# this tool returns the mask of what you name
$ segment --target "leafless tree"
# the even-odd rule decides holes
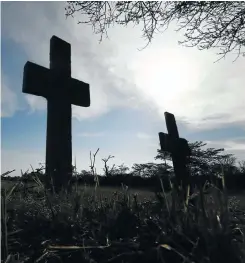
[[[91,172],[94,178],[95,184],[95,188],[96,190],[99,185],[99,178],[97,174],[95,166],[95,162],[96,156],[99,150],[99,147],[95,153],[94,155],[93,153],[93,157],[92,159],[92,154],[90,150],[90,164]]]
[[[111,159],[115,157],[110,155],[106,158],[102,159],[102,160],[104,163],[104,171],[106,176],[109,176],[110,175],[110,171],[112,171],[114,169],[115,165],[114,163],[113,167],[109,170],[109,165],[108,167],[107,162]]]
[[[240,172],[245,174],[245,161],[243,160],[238,162]]]
[[[91,24],[95,33],[100,35],[100,42],[105,34],[108,38],[107,29],[112,25],[117,24],[125,26],[129,24],[138,25],[142,26],[143,37],[147,40],[147,46],[152,40],[154,35],[167,29],[170,22],[176,21],[178,26],[177,31],[185,29],[184,35],[185,39],[178,42],[187,46],[196,47],[201,50],[213,48],[214,47],[219,48],[220,52],[217,54],[223,58],[228,52],[237,51],[237,58],[240,54],[245,55],[244,47],[245,43],[245,1],[238,2],[228,1],[165,1],[109,1],[79,1],[77,2],[68,2],[66,9],[66,16],[73,16],[77,13],[82,14],[84,20],[77,23]]]

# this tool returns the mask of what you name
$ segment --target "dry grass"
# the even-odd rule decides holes
[[[6,189],[6,195],[2,197],[6,205],[2,207],[2,225],[7,227],[2,229],[2,241],[6,240],[4,249],[2,245],[2,256],[5,252],[6,262],[95,262],[165,262],[226,263],[230,262],[237,263],[244,262],[243,244],[243,236],[244,216],[240,210],[237,197],[231,197],[227,204],[226,195],[215,188],[205,197],[201,191],[196,200],[184,208],[183,202],[176,197],[174,189],[164,200],[164,192],[156,195],[146,190],[135,190],[123,188],[97,187],[96,191],[91,187],[79,187],[69,195],[64,193],[56,196],[46,192],[40,181],[36,178],[35,187],[29,189],[25,186],[18,185],[14,189],[10,182],[1,185]],[[18,255],[18,261],[13,261],[10,255]]]

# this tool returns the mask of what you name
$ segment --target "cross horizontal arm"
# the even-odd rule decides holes
[[[167,152],[174,154],[182,154],[185,156],[190,156],[191,154],[190,148],[189,148],[187,140],[183,138],[170,138],[172,137],[168,134],[161,132],[160,131],[159,135],[161,150]]]
[[[51,88],[51,82],[49,70],[50,72],[50,70],[44,67],[38,65],[29,61],[25,64],[24,69],[23,84],[22,88],[22,92],[25,93],[34,95],[38,96],[42,96],[47,98],[49,95],[49,91]]]
[[[90,106],[90,95],[89,84],[86,83],[73,78],[71,78],[69,84],[70,82],[70,87],[68,87],[68,98],[67,98],[70,103],[77,106],[88,107]]]
[[[30,94],[44,97],[47,99],[53,98],[56,99],[63,99],[70,103],[74,105],[86,107],[90,107],[90,99],[89,84],[83,82],[73,78],[65,78],[61,75],[58,80],[53,74],[53,71],[51,70],[28,61],[25,65],[24,70],[24,74],[22,92]]]

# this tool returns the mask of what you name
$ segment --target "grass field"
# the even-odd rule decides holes
[[[155,198],[155,193],[147,189],[132,189],[128,188],[128,193],[131,197],[132,196],[137,193],[138,198],[140,201],[149,200],[154,200]],[[116,192],[122,192],[122,187],[98,187],[97,191],[96,189],[98,195],[109,198],[113,198],[113,194]],[[232,192],[228,192],[228,196],[232,199],[235,198],[239,204],[240,209],[245,211],[245,191],[243,192],[238,192],[230,191]],[[15,183],[10,181],[2,181],[1,184],[1,188],[4,189],[9,190],[13,187]],[[79,190],[84,191],[88,194],[93,194],[94,192],[94,187],[88,186],[79,186]],[[29,183],[26,187],[36,186],[31,190],[34,191],[43,191],[41,190],[40,190],[38,185]]]
[[[6,190],[7,195],[4,199],[6,208],[2,205],[2,255],[6,258],[12,255],[19,255],[19,261],[7,261],[16,263],[23,262],[66,262],[121,262],[153,262],[218,263],[235,262],[240,263],[245,262],[244,251],[243,232],[245,223],[243,211],[245,207],[245,195],[230,193],[228,206],[226,206],[224,195],[214,191],[206,199],[199,198],[198,205],[188,206],[187,210],[183,208],[183,203],[170,193],[164,198],[164,193],[158,196],[146,189],[131,189],[100,187],[95,191],[94,187],[86,187],[80,186],[76,192],[75,187],[72,194],[55,196],[46,193],[40,184],[27,185],[27,187],[36,186],[27,190],[23,186],[15,188],[12,193],[13,182],[2,182],[1,188]]]

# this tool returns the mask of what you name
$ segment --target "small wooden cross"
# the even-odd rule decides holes
[[[71,45],[63,40],[55,36],[53,36],[50,41],[50,69],[38,65],[28,61],[24,67],[23,85],[22,92],[38,96],[41,96],[47,99],[47,125],[46,148],[46,174],[52,177],[56,192],[60,191],[62,187],[67,188],[69,180],[71,179],[72,173],[72,147],[71,124],[72,115],[71,108],[71,103],[78,106],[89,107],[90,105],[90,97],[89,84],[80,81],[71,77]]]
[[[166,112],[165,113],[165,117],[168,134],[160,132],[159,135],[161,150],[166,152],[170,152],[171,154],[172,159],[176,178],[177,187],[181,186],[184,188],[188,187],[189,181],[189,173],[187,167],[187,159],[191,154],[190,148],[189,148],[187,140],[179,137],[177,126],[174,115],[170,113]]]

